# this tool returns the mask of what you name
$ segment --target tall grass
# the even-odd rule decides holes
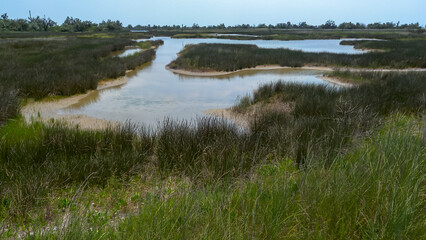
[[[424,148],[425,135],[419,132],[419,125],[410,118],[396,116],[387,125],[348,154],[335,158],[330,168],[324,168],[315,164],[309,164],[303,172],[295,169],[290,159],[277,159],[272,163],[257,167],[249,180],[237,180],[236,184],[226,185],[215,184],[200,188],[189,185],[182,185],[167,197],[154,190],[146,194],[141,203],[142,206],[139,211],[123,220],[117,220],[112,224],[107,221],[93,222],[87,220],[90,215],[86,212],[74,212],[69,222],[56,230],[36,232],[32,239],[43,239],[52,238],[73,239],[77,238],[94,239],[104,238],[113,239],[280,239],[416,239],[424,237],[424,193],[423,183],[426,152]],[[321,161],[313,158],[311,163]]]
[[[0,108],[0,127],[5,123],[6,123],[8,119],[13,118],[18,116],[19,112],[19,101],[17,91],[1,87],[0,87],[0,103],[1,101]]]
[[[251,123],[251,129],[254,134],[261,135],[269,144],[273,144],[284,153],[292,153],[297,163],[304,165],[309,154],[320,155],[324,164],[329,164],[336,154],[344,152],[353,140],[363,136],[373,127],[381,124],[383,117],[396,112],[411,114],[419,114],[425,111],[426,101],[424,97],[426,87],[426,73],[348,73],[353,77],[360,75],[370,80],[368,83],[358,85],[352,88],[344,89],[336,89],[324,86],[304,86],[280,82],[264,85],[254,92],[251,99],[245,99],[235,108],[239,112],[249,111],[251,105],[266,105],[270,102],[285,104],[289,103],[293,106],[290,111],[285,112],[267,111],[258,110]]]
[[[191,45],[184,49],[175,61],[171,62],[169,66],[173,68],[190,70],[199,69],[210,69],[220,71],[232,71],[264,65],[275,64],[282,66],[297,67],[301,67],[305,65],[328,66],[356,67],[373,68],[404,68],[413,67],[426,68],[426,55],[425,48],[426,41],[422,40],[391,40],[389,41],[364,41],[361,46],[377,49],[386,49],[386,52],[370,52],[363,54],[356,55],[327,53],[311,53],[293,50],[283,49],[265,49],[252,45],[216,44],[205,44]],[[359,47],[359,42],[352,43]]]

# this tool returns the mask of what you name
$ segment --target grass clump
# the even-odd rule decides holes
[[[264,140],[284,153],[291,153],[298,164],[304,164],[309,154],[320,155],[326,165],[338,154],[348,150],[347,148],[354,139],[361,137],[373,127],[381,124],[383,118],[395,112],[410,114],[420,114],[425,111],[426,103],[424,97],[426,87],[425,82],[426,76],[423,72],[403,73],[388,72],[384,73],[367,72],[363,73],[346,73],[354,77],[362,76],[370,81],[351,88],[339,89],[315,85],[305,86],[280,82],[263,85],[253,93],[251,98],[244,98],[233,110],[240,114],[250,112],[252,106],[260,106],[252,117],[250,130],[257,134],[261,135]],[[267,105],[271,102],[280,105],[291,104],[291,108],[286,111],[270,111],[262,105]]]
[[[0,88],[0,103],[1,101],[0,108],[0,126],[1,126],[7,122],[10,118],[13,118],[18,116],[20,107],[19,106],[19,100],[17,91],[1,87]]]
[[[144,49],[148,49],[152,47],[156,47],[160,46],[164,44],[164,41],[162,40],[155,40],[153,41],[149,40],[147,41],[137,42],[136,44],[139,48]]]

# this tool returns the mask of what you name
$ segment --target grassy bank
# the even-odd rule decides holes
[[[136,42],[125,38],[99,38],[95,37],[83,38],[68,37],[49,40],[32,39],[26,40],[5,40],[0,42],[0,105],[1,110],[0,121],[15,117],[18,110],[18,98],[24,99],[29,98],[40,99],[45,97],[60,96],[67,96],[79,93],[83,93],[88,90],[95,89],[100,80],[116,78],[125,74],[126,70],[134,69],[143,64],[152,60],[155,55],[155,49],[148,49],[140,53],[124,58],[115,58],[107,57],[114,51],[122,50],[127,46],[136,45]],[[161,45],[162,41],[146,42],[151,46]]]
[[[424,177],[424,124],[419,116],[425,112],[425,73],[363,73],[363,77],[370,80],[353,88],[339,90],[322,86],[304,86],[280,83],[261,86],[252,96],[243,100],[234,110],[244,113],[256,104],[261,109],[252,119],[249,131],[244,131],[224,120],[203,117],[194,122],[177,122],[166,119],[155,131],[128,123],[119,128],[92,131],[68,128],[61,124],[46,125],[35,123],[29,125],[18,119],[0,129],[0,211],[2,236],[13,238],[20,234],[34,233],[41,238],[74,238],[79,235],[88,238],[134,238],[222,238],[226,236],[246,238],[278,238],[285,236],[296,238],[410,238],[421,234],[424,189],[419,187]],[[262,104],[290,104],[287,111],[262,110]]]
[[[310,53],[299,51],[284,49],[265,49],[252,45],[216,44],[206,44],[190,45],[181,52],[176,60],[172,62],[169,66],[176,69],[198,70],[234,71],[246,68],[252,68],[259,65],[276,65],[294,67],[300,67],[305,65],[326,66],[346,67],[369,68],[426,68],[426,40],[393,40],[391,41],[356,41],[352,43],[357,47],[364,48],[386,50],[385,52],[371,52],[357,55],[324,53]],[[344,42],[345,45],[350,42]]]

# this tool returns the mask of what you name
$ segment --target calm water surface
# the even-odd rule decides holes
[[[82,114],[102,119],[121,121],[129,120],[147,125],[155,126],[160,121],[167,117],[175,119],[191,119],[197,116],[204,116],[204,111],[210,109],[231,107],[239,97],[249,94],[261,84],[279,81],[295,82],[302,84],[329,84],[316,77],[323,75],[323,71],[311,70],[295,70],[291,69],[267,71],[247,71],[219,77],[196,77],[179,75],[166,70],[165,66],[177,57],[176,54],[187,44],[208,43],[255,44],[260,47],[267,48],[289,48],[312,52],[320,52],[325,51],[339,53],[348,53],[352,54],[363,53],[350,46],[339,46],[340,40],[315,40],[293,41],[241,40],[211,39],[185,39],[156,38],[152,40],[164,39],[164,45],[158,48],[155,60],[128,75],[130,82],[120,87],[94,92],[80,102],[67,109],[60,112],[65,114]]]

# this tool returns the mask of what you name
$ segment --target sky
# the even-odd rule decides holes
[[[191,25],[195,23],[202,25],[215,25],[223,23],[227,25],[246,24],[275,24],[290,21],[294,23],[305,22],[314,25],[322,24],[329,19],[339,23],[348,21],[366,23],[391,21],[405,23],[419,22],[424,27],[426,23],[426,0],[290,0],[149,0],[74,0],[70,1],[50,0],[0,0],[0,14],[7,13],[10,18],[27,18],[30,9],[33,16],[46,16],[61,24],[67,16],[77,17],[83,20],[89,20],[97,23],[108,19],[121,21],[125,25],[145,25],[149,24],[154,25]]]

